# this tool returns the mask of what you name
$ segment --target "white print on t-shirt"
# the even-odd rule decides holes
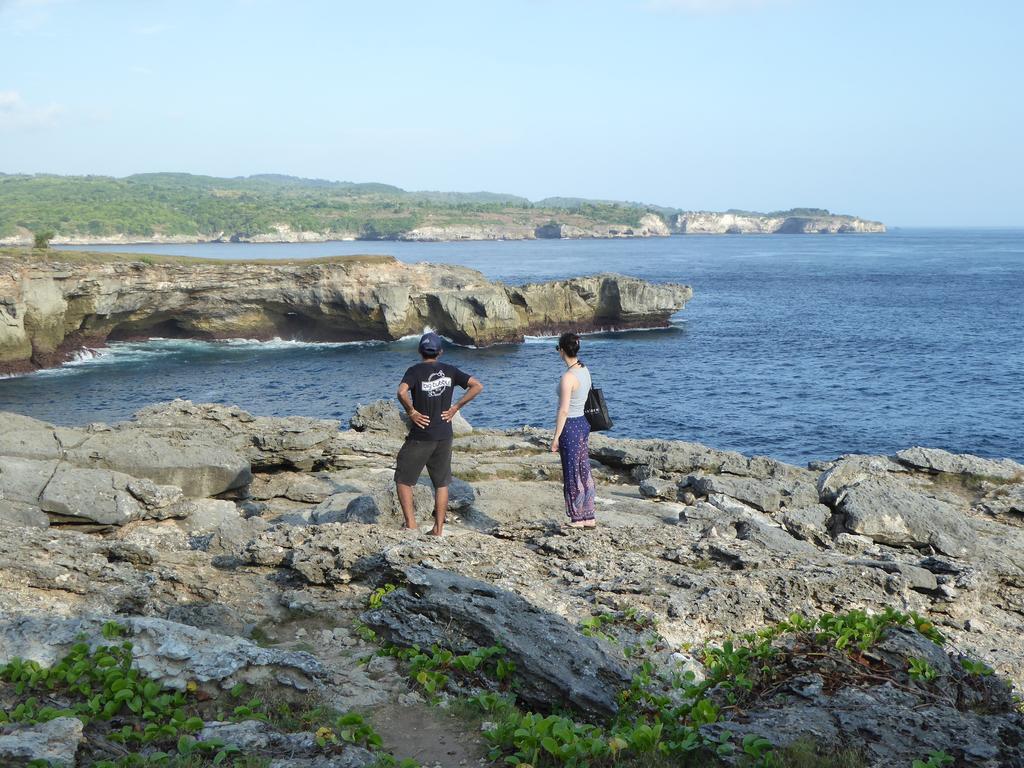
[[[446,390],[452,386],[452,378],[439,371],[433,374],[426,380],[421,382],[421,390],[429,397],[437,397],[443,395]]]

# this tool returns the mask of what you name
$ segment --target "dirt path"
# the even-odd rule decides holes
[[[412,758],[425,768],[436,766],[443,768],[476,768],[489,764],[486,745],[475,725],[439,708],[423,704],[408,706],[388,705],[369,712],[369,718],[373,726],[382,737],[384,748],[398,759]]]

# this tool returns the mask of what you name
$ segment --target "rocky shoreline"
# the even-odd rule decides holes
[[[277,224],[268,232],[217,232],[195,235],[166,235],[158,233],[146,237],[124,234],[104,235],[56,234],[50,243],[64,246],[224,243],[315,243],[341,241],[377,241],[432,242],[526,240],[547,239],[614,239],[660,237],[692,234],[816,234],[883,233],[887,231],[883,223],[851,216],[828,214],[795,216],[789,215],[742,214],[693,211],[666,216],[650,213],[641,216],[636,224],[594,224],[569,217],[561,222],[555,219],[539,224],[528,223],[516,224],[499,222],[426,224],[387,235],[344,230],[297,230],[285,224]],[[27,230],[21,234],[0,238],[0,247],[32,245],[33,234]]]
[[[166,338],[226,339],[230,338],[332,341],[395,340],[430,327],[459,344],[480,346],[522,341],[525,335],[667,326],[670,315],[682,309],[693,294],[689,286],[651,283],[627,276],[607,274],[516,287],[492,281],[474,269],[426,263],[406,264],[385,256],[347,257],[297,262],[235,262],[146,256],[27,251],[0,253],[0,374],[18,373],[59,365],[82,347],[101,347],[109,341]]]
[[[174,739],[117,742],[114,726],[139,730],[164,721],[119,710],[112,721],[74,716],[59,684],[48,716],[25,714],[30,681],[15,658],[51,667],[70,652],[84,673],[108,637],[121,637],[155,698],[179,696],[196,721],[167,721],[189,735],[177,748],[235,749],[272,768],[381,765],[413,754],[423,764],[449,766],[530,760],[523,739],[537,737],[536,765],[559,765],[586,748],[592,765],[685,764],[683,754],[709,765],[781,765],[799,750],[849,757],[842,765],[903,766],[948,754],[956,766],[1021,767],[1024,724],[1016,695],[1024,684],[1021,626],[1024,598],[1024,465],[917,447],[888,456],[851,455],[802,467],[683,442],[593,437],[590,456],[598,484],[598,530],[563,530],[559,459],[546,450],[549,433],[530,428],[496,432],[458,425],[448,532],[442,540],[403,530],[390,476],[405,427],[395,406],[385,401],[358,408],[348,430],[331,420],[255,417],[238,408],[177,401],[149,407],[124,424],[61,428],[13,414],[0,415],[0,621],[0,763],[11,766],[34,757],[73,767],[163,747]],[[348,715],[323,726],[295,712],[313,705]],[[415,489],[421,519],[429,519],[429,486]]]

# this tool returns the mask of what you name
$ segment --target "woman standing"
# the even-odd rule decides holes
[[[570,518],[569,527],[591,528],[596,526],[595,513],[595,486],[590,469],[588,440],[591,428],[584,414],[584,408],[591,386],[590,372],[578,358],[580,343],[578,335],[571,333],[563,333],[556,347],[566,368],[558,385],[558,407],[554,435],[551,445],[551,451],[560,453],[563,473],[563,486],[567,514]]]

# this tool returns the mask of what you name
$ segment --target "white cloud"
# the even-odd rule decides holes
[[[0,91],[0,128],[43,128],[53,126],[63,111],[62,107],[54,103],[44,106],[33,105],[25,102],[20,93],[14,90]]]
[[[795,0],[648,0],[647,7],[657,10],[664,10],[711,14],[736,11],[765,9],[770,7],[792,5]]]
[[[137,28],[134,30],[135,34],[146,36],[153,36],[161,34],[172,29],[172,26],[164,23],[158,23]]]
[[[51,20],[54,7],[69,0],[0,0],[0,29],[21,34],[26,33],[37,32]]]

